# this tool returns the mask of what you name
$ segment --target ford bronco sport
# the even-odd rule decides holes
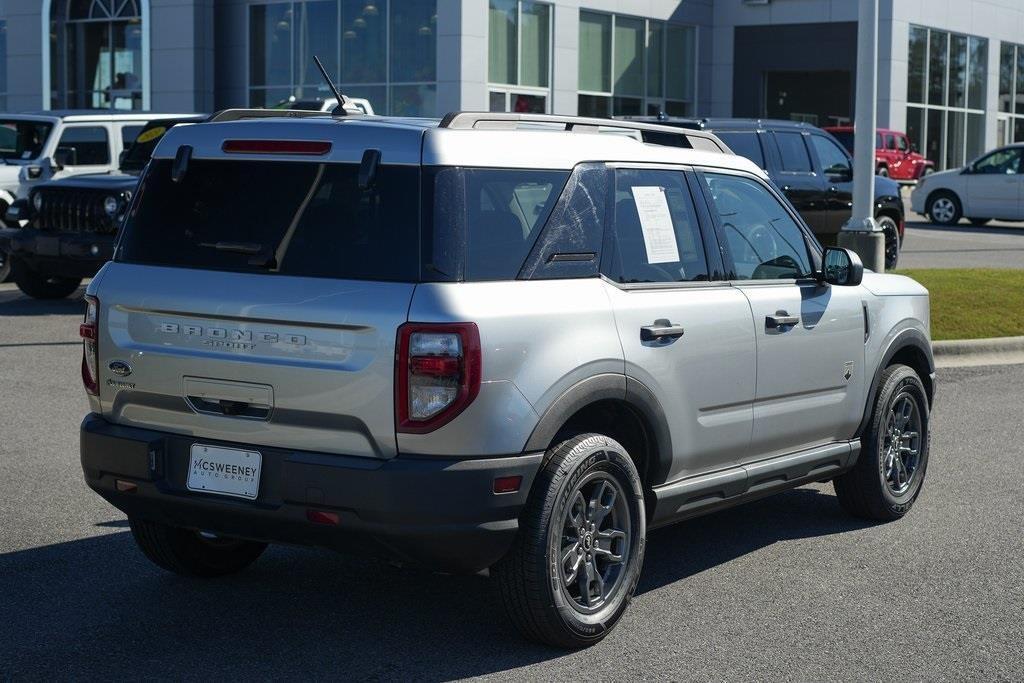
[[[643,562],[647,530],[809,483],[833,480],[839,503],[854,516],[893,521],[908,512],[921,490],[929,458],[929,412],[934,389],[927,290],[906,277],[868,273],[847,249],[822,248],[763,171],[704,131],[545,115],[455,113],[438,120],[321,115],[239,120],[229,112],[210,123],[172,128],[160,142],[132,201],[115,253],[87,288],[82,374],[92,410],[81,425],[81,459],[87,484],[125,514],[141,551],[160,567],[185,575],[214,576],[237,572],[256,560],[269,542],[288,542],[378,554],[441,571],[490,571],[511,621],[528,637],[560,647],[597,643],[618,622],[633,594]]]

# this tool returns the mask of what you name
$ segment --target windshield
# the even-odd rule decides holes
[[[854,133],[849,131],[830,131],[835,138],[843,145],[851,155],[854,153]]]
[[[122,171],[141,171],[149,160],[159,141],[170,128],[182,122],[175,120],[161,120],[151,122],[146,125],[126,152],[120,166]]]
[[[52,123],[40,121],[32,121],[8,119],[0,119],[0,158],[7,160],[32,160],[39,156],[53,127]]]

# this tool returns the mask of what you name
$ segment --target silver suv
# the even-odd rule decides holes
[[[88,287],[82,374],[92,410],[81,426],[81,460],[88,485],[127,515],[138,546],[158,566],[186,575],[219,576],[244,569],[272,542],[300,543],[384,556],[446,572],[490,571],[511,620],[528,637],[561,647],[581,647],[602,639],[621,617],[638,583],[648,530],[811,482],[833,481],[840,505],[861,518],[892,521],[906,514],[921,490],[929,455],[929,412],[934,388],[927,291],[907,277],[866,273],[853,252],[819,246],[798,215],[760,169],[705,132],[571,117],[458,113],[436,120],[321,115],[239,120],[229,113],[210,123],[174,128],[160,141],[132,202],[114,255]]]

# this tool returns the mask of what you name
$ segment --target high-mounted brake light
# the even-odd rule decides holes
[[[83,340],[83,357],[81,371],[84,386],[88,394],[95,396],[99,396],[98,359],[98,334],[99,302],[97,298],[87,295],[85,299],[86,303],[86,311],[84,321],[80,324],[79,331],[80,336]]]
[[[222,151],[226,153],[253,154],[309,155],[316,156],[321,156],[330,152],[332,148],[332,143],[328,141],[276,140],[225,140],[222,146]]]
[[[420,324],[408,322],[399,328],[396,352],[396,430],[405,433],[424,433],[432,431],[451,421],[473,401],[479,392],[481,377],[481,352],[478,327],[472,323]]]

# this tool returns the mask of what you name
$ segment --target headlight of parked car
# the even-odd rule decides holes
[[[113,196],[107,196],[104,200],[103,204],[105,213],[111,218],[115,217],[119,208],[119,200]]]

